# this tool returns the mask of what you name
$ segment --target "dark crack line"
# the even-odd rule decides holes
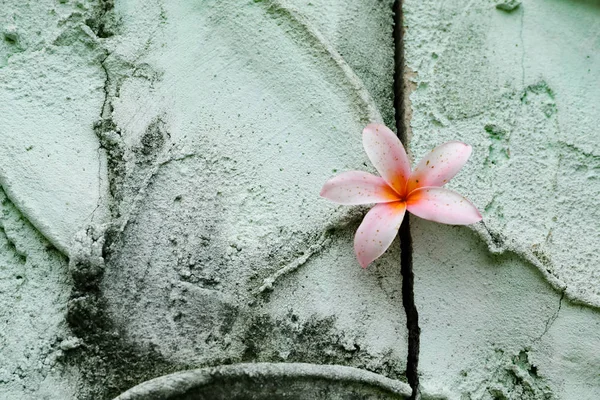
[[[100,119],[102,119],[108,114],[107,110],[112,111],[108,109],[111,107],[110,100],[110,76],[108,68],[105,64],[106,61],[111,54],[107,51],[105,56],[100,62],[100,66],[104,72],[106,77],[103,89],[104,93],[104,98],[102,106],[100,112]]]
[[[536,343],[542,340],[542,339],[548,332],[554,323],[557,319],[561,310],[563,301],[565,297],[565,293],[566,291],[565,289],[561,294],[559,301],[558,307],[556,311],[546,322],[544,330],[542,334],[534,340],[534,343]]]
[[[412,394],[410,400],[418,399],[419,387],[418,367],[420,344],[420,331],[418,319],[418,312],[415,304],[414,293],[414,280],[412,250],[412,239],[410,231],[409,215],[407,212],[399,231],[401,254],[402,296],[403,303],[406,314],[406,321],[408,333],[408,350],[406,370],[406,377],[408,382],[412,389]]]
[[[419,386],[418,365],[420,345],[420,331],[418,319],[418,312],[415,304],[414,293],[414,280],[412,250],[412,239],[410,229],[410,220],[407,212],[399,230],[401,254],[402,295],[403,305],[405,309],[408,335],[408,352],[406,370],[406,378],[412,390],[410,400],[415,400],[419,398]],[[395,48],[394,89],[394,98],[395,118],[397,134],[406,149],[408,142],[407,128],[405,118],[405,111],[404,56],[403,29],[403,19],[402,0],[396,0],[393,5],[394,19],[394,25],[393,36]]]
[[[393,36],[395,49],[394,60],[394,100],[395,118],[397,134],[406,149],[408,141],[407,129],[405,121],[405,107],[404,96],[405,92],[404,77],[404,43],[402,0],[395,0],[393,7],[394,17],[394,23]]]
[[[0,234],[2,234],[5,238],[7,242],[8,247],[14,252],[22,263],[25,264],[27,260],[27,254],[20,250],[19,249],[16,242],[11,237],[7,232],[5,227],[2,225],[0,225]]]

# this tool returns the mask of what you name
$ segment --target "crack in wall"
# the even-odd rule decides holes
[[[420,347],[420,332],[418,311],[416,307],[414,296],[414,279],[412,250],[412,239],[410,231],[410,219],[407,212],[400,228],[399,233],[401,252],[402,297],[404,307],[406,314],[406,321],[408,333],[408,344],[406,372],[406,377],[408,382],[412,389],[412,394],[409,400],[416,400],[420,398],[418,366]]]
[[[410,400],[416,400],[420,398],[418,367],[420,344],[420,330],[417,310],[414,297],[414,280],[412,250],[412,239],[410,229],[410,219],[407,212],[400,227],[399,234],[401,253],[402,299],[406,314],[406,322],[408,334],[408,351],[406,369],[406,378],[412,390]],[[404,68],[404,36],[402,0],[396,0],[393,5],[394,19],[393,37],[395,49],[394,59],[395,63],[394,72],[394,103],[397,134],[406,149],[408,146],[408,133],[406,121],[405,90],[406,86]]]
[[[591,299],[585,299],[580,298],[580,294],[569,289],[565,281],[555,274],[552,261],[543,253],[539,251],[533,251],[529,249],[524,245],[513,239],[508,238],[502,234],[491,229],[482,221],[469,227],[486,245],[489,252],[494,255],[511,254],[533,266],[541,273],[543,278],[549,283],[551,287],[572,302],[592,309],[599,309],[600,305]]]
[[[112,107],[110,103],[110,77],[109,73],[108,68],[105,63],[111,53],[106,52],[104,58],[100,62],[100,66],[104,72],[106,77],[103,89],[104,91],[104,98],[102,106],[100,112],[100,119],[107,117],[112,111]]]
[[[22,264],[25,264],[27,260],[27,254],[20,249],[17,244],[11,236],[6,230],[0,220],[0,235],[4,237],[7,245],[14,253],[18,259]]]
[[[542,340],[542,339],[548,332],[554,323],[557,319],[561,310],[563,301],[565,296],[565,292],[564,290],[561,294],[559,301],[558,307],[556,311],[546,322],[544,330],[541,335],[536,338],[533,343],[537,343]]]

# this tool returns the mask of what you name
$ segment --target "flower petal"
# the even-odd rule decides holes
[[[408,211],[415,215],[424,219],[447,224],[460,225],[472,224],[481,220],[482,216],[474,205],[460,194],[448,189],[437,187],[423,187],[415,190],[411,192],[407,200],[407,207]]]
[[[321,196],[336,203],[350,205],[390,202],[399,200],[398,194],[380,177],[361,171],[350,171],[339,174],[325,183],[320,193]]]
[[[384,253],[388,248],[397,234],[404,216],[407,205],[403,202],[388,203],[378,204],[369,211],[364,218],[355,235],[354,244],[355,251],[358,261],[364,269],[372,262]]]
[[[441,145],[435,148],[421,160],[412,173],[409,179],[407,189],[407,194],[418,187],[442,186],[458,173],[458,172],[467,161],[472,151],[471,146],[462,142],[452,141]]]
[[[391,130],[385,126],[380,124],[369,124],[363,131],[363,146],[370,160],[385,181],[400,194],[403,195],[406,187],[406,183],[410,175],[410,163],[405,150],[397,136]]]

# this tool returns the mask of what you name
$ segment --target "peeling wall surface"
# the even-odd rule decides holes
[[[382,258],[363,270],[354,257],[353,236],[368,207],[333,205],[318,196],[322,184],[338,172],[356,169],[375,172],[362,148],[361,130],[372,120],[396,127],[394,104],[394,17],[392,0],[64,0],[40,1],[4,0],[0,16],[0,399],[111,399],[146,380],[181,370],[241,363],[307,363],[353,367],[405,388],[408,350],[398,238]],[[470,161],[449,185],[473,201],[485,218],[473,226],[448,226],[411,217],[415,301],[420,317],[420,389],[423,399],[473,400],[600,399],[600,138],[600,2],[593,0],[468,1],[404,0],[404,78],[410,158],[417,160],[438,144],[458,139],[474,146]]]

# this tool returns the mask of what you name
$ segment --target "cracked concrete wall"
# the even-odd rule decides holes
[[[450,399],[596,399],[600,392],[600,316],[598,312],[600,283],[598,249],[600,234],[598,200],[600,193],[600,153],[597,124],[600,99],[600,3],[596,1],[472,1],[465,3],[408,0],[404,1],[407,80],[411,90],[411,152],[417,158],[437,143],[457,139],[470,143],[474,149],[470,162],[449,185],[473,200],[483,212],[485,222],[472,229],[434,225],[424,220],[413,223],[416,302],[422,315],[421,358],[420,371],[424,387],[447,392]]]
[[[366,208],[335,206],[317,197],[321,185],[339,170],[373,170],[362,149],[360,131],[369,120],[394,125],[392,1],[240,0],[174,2],[123,0],[21,2],[10,0],[0,15],[0,112],[1,258],[0,393],[2,398],[92,399],[113,397],[141,381],[182,369],[247,361],[307,362],[353,366],[404,381],[406,365],[406,336],[397,243],[366,271],[353,259],[352,238]],[[421,375],[424,397],[458,399],[595,399],[600,391],[600,287],[598,277],[598,141],[595,130],[599,93],[600,5],[593,1],[530,1],[500,5],[482,0],[458,6],[451,2],[405,0],[406,81],[410,90],[410,150],[415,159],[438,143],[459,138],[473,145],[475,155],[451,185],[469,197],[484,213],[484,223],[471,228],[442,226],[412,218],[416,304],[421,314]]]

